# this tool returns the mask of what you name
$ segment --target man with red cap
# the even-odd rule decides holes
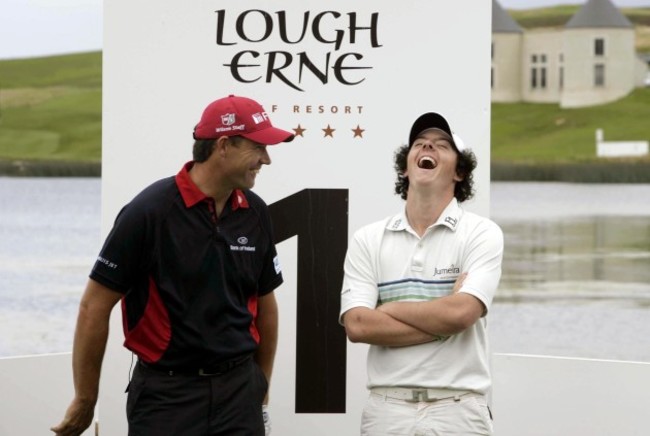
[[[440,114],[429,112],[419,117],[412,126],[408,142],[395,153],[396,182],[394,191],[406,201],[404,209],[395,215],[361,228],[354,234],[345,260],[340,319],[350,340],[370,344],[367,362],[369,397],[362,413],[361,435],[492,435],[492,422],[486,399],[491,383],[490,377],[486,318],[500,278],[504,236],[495,222],[464,210],[459,204],[473,196],[472,173],[477,164],[474,154],[452,130]]]
[[[121,301],[125,346],[138,357],[128,388],[127,413],[130,435],[265,435],[263,409],[271,376],[277,341],[277,306],[273,291],[283,282],[266,203],[251,191],[261,167],[272,163],[266,146],[293,140],[293,134],[273,126],[264,108],[252,99],[231,95],[208,104],[194,130],[193,160],[184,165],[177,175],[160,180],[147,187],[120,211],[96,261],[80,304],[73,349],[74,397],[61,423],[51,429],[58,435],[79,435],[90,425],[98,395],[100,371],[108,335],[110,312]]]

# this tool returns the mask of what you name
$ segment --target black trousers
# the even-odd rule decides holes
[[[179,374],[172,375],[137,364],[128,388],[127,409],[127,416],[129,427],[129,436],[221,436],[264,436],[264,426],[262,414],[262,402],[269,386],[265,376],[259,367],[253,360],[249,360],[223,374],[210,376]]]

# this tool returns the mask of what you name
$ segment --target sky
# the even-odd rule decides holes
[[[0,0],[0,59],[23,58],[101,50],[103,38],[102,14],[103,0]],[[562,4],[582,4],[587,0],[499,0],[500,5],[506,9],[524,9]],[[650,6],[650,0],[612,0],[617,7]]]

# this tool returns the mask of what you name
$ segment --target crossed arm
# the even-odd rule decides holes
[[[401,346],[414,345],[428,342],[461,332],[475,323],[482,315],[484,311],[484,306],[477,298],[469,294],[458,292],[461,287],[466,275],[464,274],[459,277],[454,286],[453,293],[447,296],[424,302],[393,302],[382,305],[375,309],[371,309],[364,307],[358,307],[351,309],[344,314],[343,321],[348,336],[351,341],[384,346]]]

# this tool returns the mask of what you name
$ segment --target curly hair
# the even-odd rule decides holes
[[[454,195],[459,202],[462,202],[469,199],[474,195],[473,180],[473,171],[477,165],[476,157],[472,151],[467,150],[458,153],[458,158],[456,168],[456,173],[463,179],[456,183],[454,189]],[[397,173],[397,179],[395,183],[395,194],[399,195],[403,200],[407,199],[409,183],[408,177],[404,175],[407,165],[407,157],[410,149],[410,145],[403,145],[395,152],[394,159],[394,168]]]

